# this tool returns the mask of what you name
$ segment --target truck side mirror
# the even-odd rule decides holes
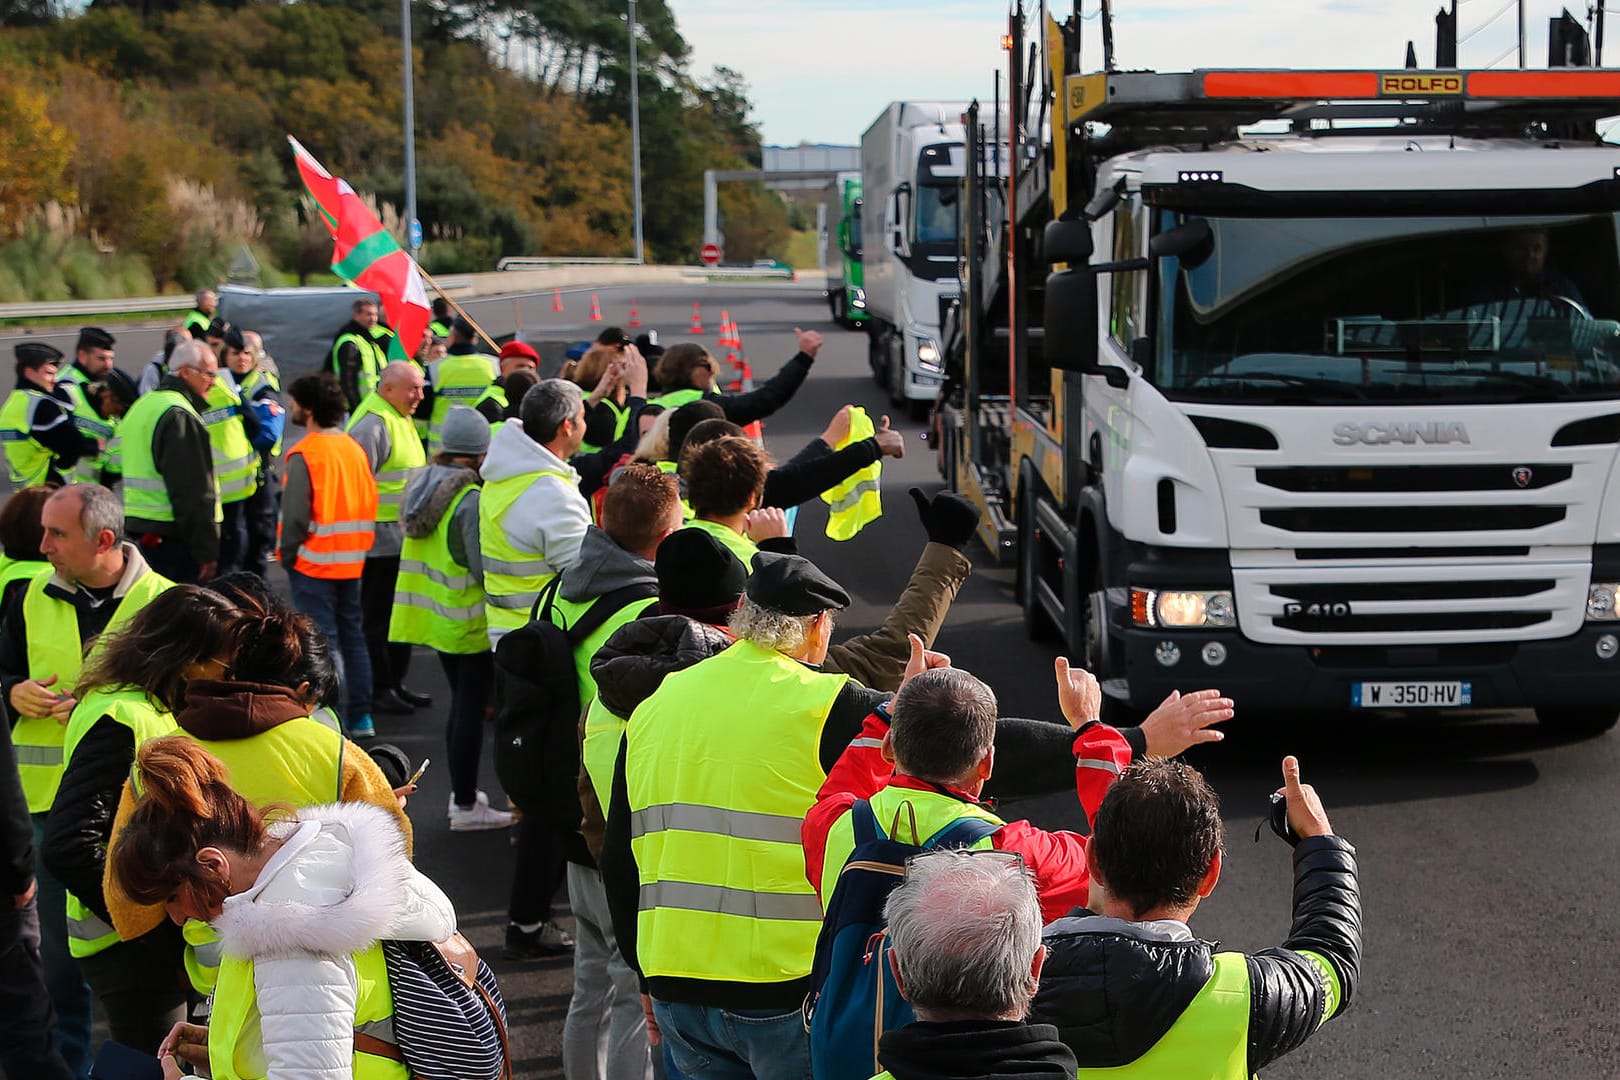
[[[1094,251],[1094,244],[1089,221],[1061,218],[1046,223],[1043,234],[1043,254],[1047,264],[1066,263],[1072,266],[1084,266],[1090,259]]]
[[[1129,375],[1124,369],[1114,365],[1101,365],[1097,362],[1098,326],[1097,277],[1089,269],[1082,267],[1049,274],[1046,280],[1044,307],[1045,314],[1043,352],[1049,364],[1055,369],[1102,376],[1112,387],[1123,388],[1129,385]]]
[[[901,183],[895,189],[890,199],[889,242],[892,252],[903,258],[910,257],[910,250],[906,235],[907,224],[910,214],[912,188],[909,183]]]
[[[1206,261],[1212,255],[1214,248],[1213,230],[1205,218],[1191,218],[1180,225],[1153,236],[1149,242],[1149,253],[1153,258],[1176,257],[1184,269],[1195,269]]]

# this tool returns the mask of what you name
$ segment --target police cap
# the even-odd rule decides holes
[[[791,616],[811,616],[830,610],[840,610],[849,607],[851,598],[843,588],[817,568],[810,560],[794,555],[763,551],[755,556],[752,574],[747,578],[746,593],[749,599],[762,608]]]
[[[62,351],[46,342],[26,341],[14,345],[14,351],[19,367],[35,368],[48,364],[59,364],[64,358]]]

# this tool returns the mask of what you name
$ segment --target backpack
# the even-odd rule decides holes
[[[816,1080],[864,1080],[884,1071],[876,1062],[880,1035],[914,1021],[913,1009],[898,993],[888,961],[889,947],[883,909],[889,894],[900,884],[908,857],[927,850],[968,847],[999,830],[1003,825],[975,817],[960,818],[918,845],[892,839],[882,832],[868,800],[857,801],[851,809],[855,845],[830,894],[816,946],[804,1017],[810,1037],[812,1070]]]
[[[493,973],[459,933],[443,942],[385,940],[381,942],[394,1006],[393,1031],[397,1053],[383,1051],[383,1055],[403,1061],[414,1080],[510,1080],[512,1074],[505,1005]],[[357,1033],[357,1048],[370,1051],[376,1048],[360,1045],[365,1037]]]
[[[582,641],[628,604],[657,595],[654,583],[630,584],[601,596],[573,626],[564,631],[551,620],[552,605],[560,585],[560,575],[552,579],[538,597],[527,625],[505,634],[496,646],[494,667],[495,711],[494,763],[498,780],[515,805],[568,835],[578,830],[583,814],[577,797],[580,701],[574,651]]]

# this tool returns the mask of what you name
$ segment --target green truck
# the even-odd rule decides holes
[[[861,240],[862,182],[859,176],[839,178],[840,211],[837,226],[830,234],[837,250],[827,252],[827,296],[833,322],[847,329],[854,329],[863,325],[868,319],[863,281]]]

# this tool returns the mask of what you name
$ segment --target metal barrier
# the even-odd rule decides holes
[[[607,257],[503,257],[496,263],[496,270],[500,271],[575,266],[637,266],[648,265],[631,258]]]
[[[194,303],[191,294],[108,300],[89,300],[79,299],[66,301],[0,304],[0,320],[30,319],[63,316],[91,316],[151,312],[180,312],[189,310]]]

